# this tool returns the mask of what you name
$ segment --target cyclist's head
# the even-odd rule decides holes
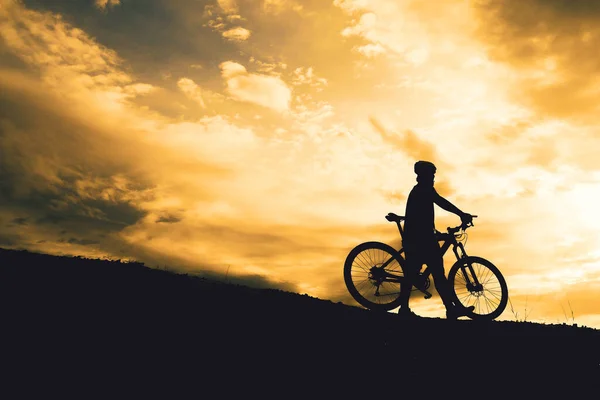
[[[414,171],[417,175],[417,182],[429,182],[433,183],[434,176],[437,170],[434,164],[430,162],[426,161],[417,161],[414,165]]]
[[[433,163],[426,161],[417,161],[414,165],[414,171],[418,176],[423,175],[434,175],[436,172],[436,167]]]

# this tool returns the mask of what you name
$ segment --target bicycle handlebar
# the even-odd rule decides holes
[[[459,225],[455,227],[448,227],[447,229],[448,233],[454,234],[455,233],[461,230],[465,230],[469,227],[474,226],[474,224],[472,220],[468,223],[462,223]],[[476,218],[478,216],[476,215],[472,215],[472,218]]]
[[[398,222],[398,223],[405,219],[405,217],[403,216],[398,216],[397,214],[393,213],[389,213],[385,216],[386,220],[387,220],[391,222]]]

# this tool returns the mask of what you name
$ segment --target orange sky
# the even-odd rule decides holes
[[[467,251],[495,262],[507,279],[512,304],[500,318],[555,323],[575,323],[600,328],[600,159],[595,153],[599,147],[600,66],[593,55],[600,44],[600,3],[559,0],[504,1],[314,0],[146,0],[32,1],[0,0],[0,246],[53,253],[137,259],[149,265],[223,275],[256,286],[276,287],[352,304],[342,279],[342,264],[350,248],[369,239],[398,245],[396,227],[383,219],[388,212],[404,213],[406,196],[416,181],[411,167],[417,159],[429,159],[437,164],[436,189],[461,209],[479,216],[468,240]],[[438,297],[426,301],[416,297],[413,309],[420,315],[443,316],[443,306]],[[437,208],[437,229],[458,224],[458,218]]]

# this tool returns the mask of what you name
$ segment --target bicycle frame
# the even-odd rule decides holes
[[[438,243],[443,242],[440,248],[442,258],[451,246],[457,261],[468,257],[465,249],[463,243],[459,242],[455,236],[454,232],[458,231],[460,227],[455,228],[447,228],[447,233],[438,233]],[[462,272],[469,290],[481,290],[482,287],[471,264],[461,266]],[[384,281],[402,283],[403,277],[387,272],[385,269],[388,264],[393,261],[393,257],[378,267],[383,273]],[[403,255],[405,250],[401,248],[397,250],[399,257],[401,266],[405,269],[406,261]],[[431,273],[428,266],[422,271],[422,279],[428,278]],[[403,238],[403,229],[399,221],[395,219],[401,238]],[[432,295],[425,290],[417,288],[425,294],[427,299]],[[468,268],[469,274],[466,273]]]

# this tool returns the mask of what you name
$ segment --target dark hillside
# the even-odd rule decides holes
[[[44,393],[76,391],[83,397],[117,389],[120,398],[138,398],[142,392],[156,395],[160,398],[176,398],[175,392],[218,393],[208,398],[229,398],[242,393],[254,398],[254,394],[280,393],[281,397],[322,397],[299,394],[328,390],[340,394],[344,391],[357,397],[359,393],[400,393],[403,387],[427,395],[439,392],[460,393],[483,389],[487,391],[531,389],[537,393],[565,390],[597,390],[600,386],[600,331],[584,327],[508,322],[477,323],[469,320],[453,322],[434,318],[405,322],[388,313],[379,314],[355,307],[277,290],[248,288],[149,268],[141,264],[54,256],[0,249],[0,298],[2,306],[3,370],[4,383],[17,383],[22,394],[41,389]]]

